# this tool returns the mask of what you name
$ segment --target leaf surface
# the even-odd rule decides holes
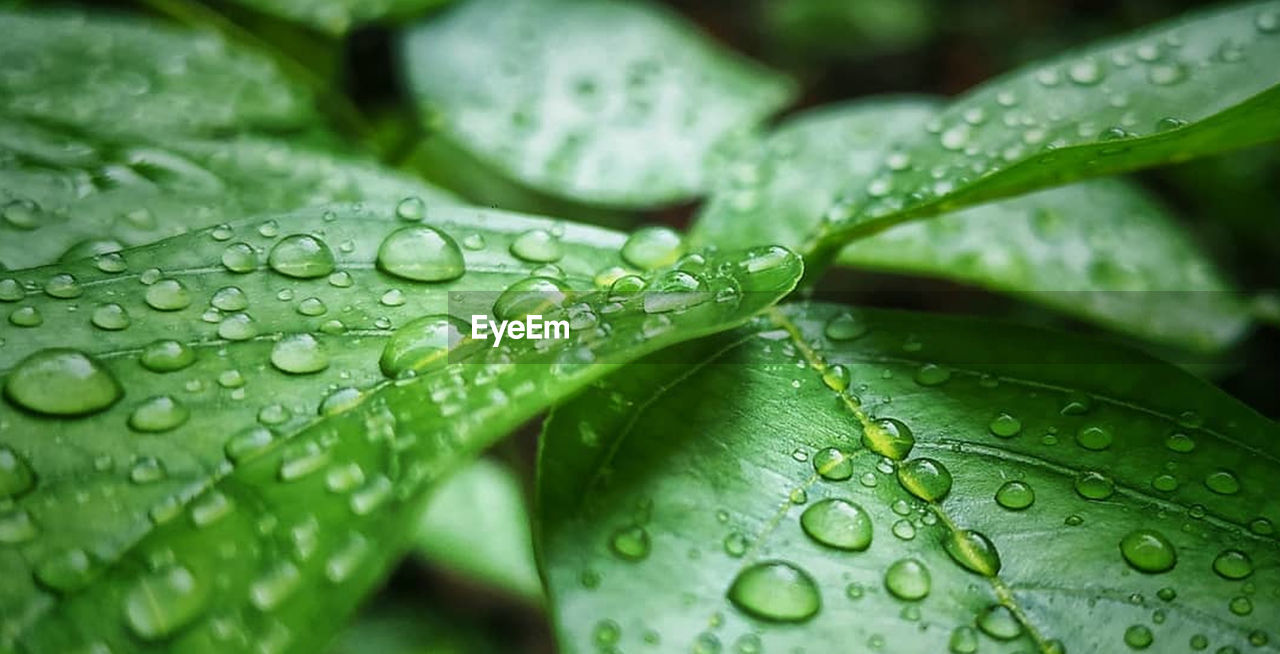
[[[0,60],[5,61],[5,72],[0,78],[0,114],[103,134],[154,135],[161,133],[199,134],[243,128],[292,129],[316,123],[312,94],[284,76],[274,62],[260,54],[229,43],[214,33],[175,28],[156,21],[106,13],[85,14],[66,10],[29,12],[0,9],[0,31],[7,36],[0,44]]]
[[[1,568],[6,582],[0,592],[0,648],[55,652],[100,645],[114,651],[315,650],[409,546],[425,489],[529,417],[636,355],[737,324],[791,290],[800,274],[799,259],[780,249],[692,256],[681,263],[693,272],[653,269],[655,289],[697,274],[707,298],[644,291],[617,298],[593,290],[597,274],[620,275],[625,234],[535,218],[463,208],[433,208],[425,218],[393,205],[315,209],[206,229],[115,255],[1,275],[0,376],[4,377],[0,412]],[[558,289],[539,297],[548,316],[570,313],[577,328],[567,340],[505,340],[500,348],[457,336],[439,322],[447,314],[464,323],[474,314],[489,315],[499,291],[530,280]]]
[[[659,643],[664,650],[811,651],[961,652],[1183,650],[1273,651],[1278,602],[1269,589],[1277,583],[1277,425],[1201,381],[1141,354],[1088,339],[971,319],[878,311],[854,312],[836,305],[787,305],[741,329],[688,344],[641,362],[554,411],[545,428],[540,463],[538,548],[564,652],[589,652],[602,643],[629,651]]]
[[[513,3],[502,0],[471,1],[413,29],[405,37],[400,51],[409,87],[421,105],[429,125],[485,162],[532,188],[589,203],[635,208],[667,204],[691,197],[704,188],[706,168],[714,151],[740,133],[750,130],[789,99],[791,85],[777,74],[721,50],[676,15],[656,5],[641,2],[552,0]]]
[[[1273,62],[1280,58],[1280,2],[1265,0],[1209,9],[1108,40],[1020,69],[985,84],[959,98],[896,149],[885,153],[880,171],[869,180],[847,188],[844,200],[831,207],[814,247],[833,251],[854,235],[872,233],[899,222],[1083,178],[1112,174],[1178,161],[1272,140],[1280,135],[1280,123],[1273,118],[1280,109],[1280,74]]]
[[[1211,350],[1231,344],[1248,325],[1247,309],[1237,292],[1162,205],[1134,185],[1114,180],[1092,180],[899,225],[877,234],[855,239],[840,252],[836,262],[850,266],[942,278],[1012,294],[1142,337],[1194,349]],[[871,180],[883,155],[894,143],[925,125],[934,115],[934,102],[906,98],[854,103],[811,112],[783,125],[764,142],[724,170],[719,187],[693,227],[694,240],[734,247],[776,243],[798,248],[820,230],[824,212],[851,180]]]

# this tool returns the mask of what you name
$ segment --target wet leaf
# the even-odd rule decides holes
[[[1113,180],[1093,180],[896,226],[878,234],[856,238],[840,252],[837,262],[851,266],[949,279],[1015,295],[1137,336],[1204,351],[1224,347],[1238,338],[1248,323],[1247,308],[1235,289],[1159,203],[1135,185]],[[817,110],[790,121],[723,171],[717,190],[694,224],[694,240],[736,248],[774,242],[798,248],[820,229],[823,213],[852,179],[864,186],[875,180],[876,166],[895,142],[919,129],[935,115],[931,100],[905,98],[860,102]]]
[[[713,152],[781,107],[790,96],[790,84],[780,76],[718,48],[672,12],[644,2],[552,0],[512,3],[501,0],[481,0],[467,3],[416,27],[405,36],[401,50],[409,87],[420,103],[427,125],[483,161],[535,189],[588,203],[634,208],[667,204],[691,197],[704,188],[707,164]]]
[[[1262,590],[1277,583],[1275,475],[1278,425],[1172,365],[1094,340],[975,319],[849,309],[835,305],[787,305],[741,329],[687,344],[640,362],[554,411],[546,426],[540,459],[539,550],[563,650],[590,651],[604,638],[617,649],[640,650],[655,642],[668,652],[719,646],[725,651],[874,650],[905,652],[1107,651],[1251,650],[1272,640],[1278,597]]]
[[[657,269],[644,275],[662,290],[674,279],[698,278],[700,293],[639,292],[613,299],[594,285],[620,273],[625,234],[535,218],[470,209],[370,203],[362,207],[320,208],[200,230],[120,254],[0,275],[0,375],[4,377],[0,432],[3,492],[0,609],[0,648],[59,652],[100,645],[118,653],[145,649],[315,651],[410,545],[423,495],[435,482],[534,414],[636,356],[740,323],[790,290],[801,272],[797,257],[776,249],[685,258],[686,272]],[[564,340],[460,340],[470,316],[529,307],[534,299],[548,317],[568,314],[577,328]],[[532,279],[557,290],[540,296],[498,293]]]
[[[845,200],[833,206],[814,246],[832,250],[854,235],[871,233],[903,221],[1075,180],[1169,163],[1272,140],[1280,135],[1280,124],[1273,119],[1280,105],[1280,75],[1273,63],[1280,55],[1280,3],[1270,0],[1209,9],[1093,45],[1018,70],[980,86],[948,105],[941,114],[894,150],[885,153],[880,171],[864,184],[847,188]]]

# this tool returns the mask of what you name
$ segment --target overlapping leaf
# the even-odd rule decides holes
[[[739,330],[680,346],[656,363],[642,361],[555,411],[545,429],[539,482],[540,554],[564,652],[587,652],[603,646],[624,650],[789,651],[999,652],[1026,651],[1274,651],[1278,563],[1274,490],[1280,428],[1230,397],[1164,363],[1092,340],[975,320],[874,311],[859,313],[834,305],[790,305]]]
[[[657,6],[640,2],[561,0],[516,1],[481,0],[464,4],[408,32],[400,49],[409,86],[423,107],[428,124],[483,161],[535,189],[589,203],[634,207],[659,205],[688,198],[704,188],[706,167],[713,152],[737,134],[749,130],[788,100],[790,85],[776,74],[716,48],[680,18]]]
[[[0,591],[0,646],[42,652],[100,645],[116,652],[153,650],[222,651],[255,647],[264,651],[314,651],[408,546],[424,489],[528,417],[633,357],[741,322],[788,291],[799,277],[799,260],[782,250],[685,258],[685,271],[652,271],[657,289],[668,276],[698,280],[706,302],[654,302],[646,291],[616,298],[591,290],[600,271],[606,281],[623,272],[622,234],[502,213],[409,204],[304,210],[261,221],[214,227],[115,255],[1,276],[4,395],[0,408],[4,500],[0,516],[0,566],[7,581]],[[442,316],[489,315],[497,291],[529,279],[559,289],[542,297],[572,313],[573,334],[565,341],[504,341],[501,348],[452,338]]]
[[[1074,180],[1173,162],[1275,139],[1280,133],[1275,116],[1280,109],[1280,75],[1273,63],[1280,55],[1280,2],[1265,0],[1207,10],[1041,62],[987,83],[951,103],[937,118],[885,156],[879,173],[863,184],[849,188],[845,200],[832,207],[814,247],[834,250],[853,235],[870,233],[902,221]]]
[[[914,221],[852,242],[841,251],[836,261],[852,266],[940,277],[1014,294],[1143,337],[1198,349],[1222,348],[1239,336],[1247,322],[1247,310],[1234,289],[1158,203],[1136,187],[1119,181],[1095,180],[964,210],[925,221]],[[824,212],[851,180],[870,181],[882,156],[897,141],[918,130],[934,116],[934,104],[921,98],[856,103],[817,111],[785,124],[750,154],[726,169],[720,187],[694,224],[695,239],[737,247],[771,242],[798,248],[821,229]]]

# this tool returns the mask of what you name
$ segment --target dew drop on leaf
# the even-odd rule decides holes
[[[9,322],[13,325],[19,327],[28,328],[37,327],[43,324],[43,317],[37,308],[29,306],[20,306],[12,311],[9,315]]]
[[[435,228],[423,225],[400,228],[388,235],[380,244],[377,254],[377,265],[383,271],[394,276],[415,281],[432,282],[450,281],[462,276],[466,270],[464,258],[458,245],[450,236]]]
[[[999,604],[994,604],[989,606],[980,613],[976,621],[979,628],[982,632],[995,639],[1005,641],[1014,639],[1022,634],[1022,626],[1009,608]]]
[[[948,469],[939,461],[929,458],[916,458],[905,462],[898,467],[897,476],[900,484],[913,495],[928,502],[936,502],[944,498],[950,491],[952,484],[952,477]]]
[[[1194,439],[1185,433],[1175,432],[1169,435],[1165,441],[1165,445],[1169,450],[1180,453],[1187,453],[1193,451],[1196,445]]]
[[[152,308],[159,311],[176,311],[188,307],[192,301],[190,293],[184,284],[177,279],[167,278],[158,280],[147,288],[145,295],[145,302]]]
[[[228,271],[235,273],[247,273],[255,270],[258,264],[257,252],[247,243],[239,242],[226,246],[221,256],[221,262]]]
[[[152,641],[162,639],[192,621],[203,612],[209,589],[197,580],[189,570],[180,566],[175,566],[167,570],[147,575],[138,580],[124,598],[124,615],[129,628],[142,639]]]
[[[648,557],[650,550],[650,538],[648,533],[642,526],[632,525],[615,530],[611,536],[609,542],[611,551],[620,558],[629,561],[639,561]]]
[[[642,270],[650,270],[673,264],[684,251],[684,245],[679,233],[667,227],[655,226],[642,228],[632,233],[625,242],[621,251],[622,258],[629,264]]]
[[[423,220],[426,216],[426,204],[421,198],[414,196],[403,198],[398,202],[395,209],[396,216],[400,219],[409,222],[417,222]]]
[[[36,477],[28,462],[24,458],[9,447],[0,445],[0,500],[6,500],[20,496],[32,488],[35,482]]]
[[[96,360],[84,353],[72,349],[54,348],[39,351],[22,360],[8,376],[4,389],[5,395],[17,406],[42,414],[61,416],[77,416],[100,412],[115,403],[123,394],[122,388],[112,374]]]
[[[270,359],[273,366],[284,372],[292,374],[309,374],[319,372],[329,367],[329,357],[321,344],[315,337],[308,333],[299,333],[285,336],[275,343],[271,352]]]
[[[950,654],[973,654],[978,651],[979,639],[977,632],[974,628],[966,625],[962,625],[954,629],[950,637],[948,644]]]
[[[82,588],[91,580],[96,572],[94,564],[88,553],[81,549],[75,548],[55,552],[42,560],[36,565],[35,572],[36,579],[44,586],[53,590],[65,593]]]
[[[543,229],[532,229],[522,233],[514,239],[510,247],[511,253],[518,258],[528,262],[539,263],[548,263],[560,260],[563,256],[563,250],[560,239]]]
[[[137,406],[131,413],[128,419],[128,426],[137,431],[155,433],[167,431],[177,428],[186,422],[190,414],[189,409],[178,400],[168,395],[162,395],[149,398]]]
[[[994,435],[1003,438],[1010,438],[1017,435],[1022,430],[1022,424],[1018,419],[1007,413],[1001,413],[992,420],[989,425],[990,432]]]
[[[0,544],[12,545],[27,542],[39,536],[39,530],[26,509],[11,509],[0,513]]]
[[[916,383],[922,386],[929,387],[938,386],[945,383],[950,380],[952,374],[949,368],[930,363],[922,365],[915,373],[913,378]]]
[[[325,276],[334,271],[335,265],[334,255],[326,243],[320,239],[306,234],[294,234],[281,239],[271,250],[268,256],[268,264],[272,270],[284,276],[301,279],[309,279]]]
[[[821,601],[816,584],[809,574],[791,563],[776,560],[756,563],[740,571],[729,589],[727,596],[734,605],[747,614],[760,619],[783,622],[803,622],[815,616],[820,611]]]
[[[169,339],[165,339],[152,342],[145,347],[140,356],[139,360],[143,367],[154,372],[165,373],[181,370],[191,365],[195,360],[195,353],[193,349],[178,341]]]
[[[829,447],[818,451],[812,458],[812,464],[815,471],[823,478],[829,481],[843,481],[851,478],[854,471],[852,461],[846,453],[836,448]]]
[[[927,567],[918,560],[909,558],[896,561],[887,568],[884,577],[884,585],[894,596],[904,600],[912,601],[922,599],[928,595],[931,590],[931,576]]]
[[[842,313],[829,320],[824,327],[824,333],[827,338],[836,341],[846,341],[855,339],[865,334],[868,330],[868,326],[852,314]]]
[[[915,439],[910,428],[905,423],[893,418],[885,418],[876,420],[865,426],[862,437],[862,443],[871,450],[876,453],[894,460],[902,460],[909,454],[915,443]]]
[[[858,551],[864,550],[871,544],[873,532],[871,519],[859,505],[842,499],[828,498],[815,503],[804,511],[799,520],[804,532],[815,541],[823,545],[841,550]]]
[[[966,569],[984,576],[993,577],[998,573],[1001,567],[1001,563],[998,551],[993,542],[981,532],[974,530],[961,529],[952,532],[943,542],[944,548],[951,558]]]
[[[1115,489],[1114,482],[1108,477],[1096,471],[1089,471],[1081,474],[1075,479],[1074,488],[1080,497],[1091,500],[1104,500],[1114,494]]]
[[[1111,444],[1113,440],[1113,436],[1111,431],[1104,427],[1095,425],[1081,428],[1076,435],[1076,441],[1082,447],[1089,450],[1098,451],[1107,449]]]
[[[1130,532],[1121,539],[1119,547],[1123,557],[1133,568],[1141,572],[1152,574],[1166,572],[1176,566],[1177,556],[1174,546],[1164,535],[1157,531],[1149,529],[1139,529]]]
[[[1240,491],[1240,484],[1238,479],[1231,471],[1225,470],[1217,470],[1206,476],[1204,483],[1207,488],[1215,493],[1222,495],[1234,495]]]
[[[1015,480],[1006,482],[1000,486],[995,495],[995,500],[1001,507],[1011,510],[1020,510],[1025,509],[1033,504],[1035,499],[1034,491],[1030,485],[1024,482]]]
[[[527,277],[512,284],[499,295],[494,304],[493,311],[496,317],[503,320],[515,320],[528,315],[546,315],[564,306],[571,291],[563,282],[555,279],[540,277]]]
[[[1239,550],[1229,549],[1219,553],[1212,563],[1213,570],[1220,576],[1226,579],[1233,580],[1243,579],[1253,574],[1253,564],[1251,558],[1245,553]]]
[[[91,322],[95,327],[108,331],[117,331],[125,329],[131,324],[131,319],[125,308],[116,303],[109,303],[98,306],[91,315]]]

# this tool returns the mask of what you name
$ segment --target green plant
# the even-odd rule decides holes
[[[0,9],[0,418],[0,652],[319,651],[408,552],[547,606],[562,651],[1265,651],[1277,647],[1280,430],[1272,420],[1143,347],[1187,360],[1230,351],[1267,311],[1224,275],[1159,196],[1133,179],[1095,179],[1273,141],[1280,133],[1280,1],[1215,7],[1015,70],[952,100],[902,96],[862,99],[763,124],[795,95],[798,83],[715,45],[677,13],[649,3],[595,0],[360,2],[250,2],[240,8],[151,0],[145,5],[193,26],[116,13]],[[1130,344],[983,317],[945,316],[835,303],[822,275],[833,267],[902,273],[971,285],[1123,334]],[[335,47],[355,23],[419,19],[397,34],[396,54],[410,101],[369,120],[299,53]],[[392,606],[338,640],[339,649],[405,651],[437,638],[441,652],[502,647],[414,608]],[[525,422],[549,409],[540,437],[532,519],[507,468],[474,460]],[[490,342],[472,335],[471,316],[516,320],[531,312],[567,322],[568,338]],[[685,235],[664,225],[622,230],[516,212],[535,209],[633,228],[638,213],[705,196]],[[913,3],[901,41],[929,31],[926,3]],[[821,10],[799,8],[768,19],[790,23]],[[531,530],[542,589],[528,561]]]

